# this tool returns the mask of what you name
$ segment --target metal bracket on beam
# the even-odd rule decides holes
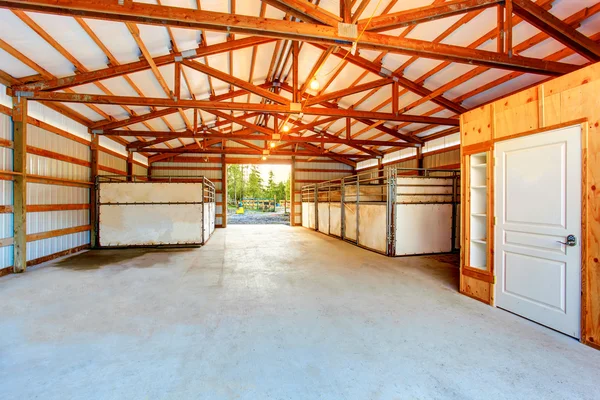
[[[181,57],[184,58],[195,58],[197,55],[197,53],[195,49],[191,49],[189,50],[188,50],[181,52]]]
[[[290,111],[295,112],[301,112],[302,110],[302,104],[300,103],[290,103]]]
[[[104,132],[104,130],[102,129],[94,129],[90,132],[93,134],[103,134]]]
[[[181,56],[175,56],[174,59],[175,62],[179,62],[183,61],[183,57]]]
[[[339,36],[348,38],[355,39],[358,37],[358,28],[356,24],[352,24],[339,22],[338,25],[338,34]]]
[[[382,66],[379,73],[380,75],[380,76],[388,78],[392,77],[393,72],[390,70]]]

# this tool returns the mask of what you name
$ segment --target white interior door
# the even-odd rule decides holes
[[[495,236],[496,305],[502,308],[574,337],[580,338],[581,286],[581,130],[578,126],[532,135],[497,143],[495,149],[495,213],[496,219]],[[565,244],[569,235],[575,236],[575,243]]]

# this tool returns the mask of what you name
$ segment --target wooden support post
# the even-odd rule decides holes
[[[513,40],[513,26],[512,21],[513,9],[512,0],[506,0],[505,5],[506,14],[505,17],[505,33],[506,39],[505,52],[509,57],[513,57],[513,48],[512,44]]]
[[[291,166],[290,187],[291,206],[290,209],[290,223],[291,227],[296,225],[295,218],[295,179],[296,167],[295,156],[292,156]]]
[[[175,72],[174,81],[174,96],[176,100],[180,100],[181,86],[181,63],[179,62],[175,62],[174,65],[174,74]]]
[[[344,23],[350,23],[352,22],[352,18],[351,14],[352,8],[351,1],[349,0],[340,0],[340,16],[342,19]]]
[[[346,119],[346,124],[345,139],[349,142],[350,142],[351,136],[351,120],[348,116]]]
[[[298,65],[299,45],[298,41],[293,41],[292,48],[293,52],[292,79],[292,87],[293,92],[292,94],[294,104],[299,102],[298,87]]]
[[[398,82],[394,80],[392,86],[392,113],[395,115],[399,114],[398,113],[398,104],[399,86]]]
[[[505,33],[504,31],[505,27],[505,18],[504,20],[505,9],[503,5],[499,4],[497,7],[497,53],[504,53]]]
[[[27,155],[26,149],[27,135],[27,111],[28,105],[26,99],[21,97],[13,97],[13,108],[12,112],[13,124],[13,171],[18,174],[14,175],[13,188],[13,225],[14,229],[13,238],[13,252],[14,256],[13,265],[13,272],[18,273],[25,272],[27,262],[26,239],[26,215],[27,181],[26,177]]]
[[[90,145],[91,155],[90,162],[91,160],[91,175],[90,177],[93,184],[90,191],[90,223],[91,227],[90,244],[92,248],[98,247],[99,243],[98,233],[97,229],[98,227],[96,222],[97,218],[97,189],[96,179],[98,175],[99,155],[99,135],[94,134]]]
[[[384,183],[384,171],[383,158],[378,158],[378,169],[379,185],[383,185]]]
[[[227,188],[228,183],[227,180],[227,170],[226,159],[225,154],[221,154],[221,162],[222,166],[221,170],[222,178],[221,182],[222,190],[221,189],[222,195],[222,228],[226,228],[227,224],[227,195],[228,197]]]
[[[424,164],[423,161],[422,147],[417,147],[416,152],[417,150],[417,158],[416,156],[417,162],[417,168],[422,169]],[[418,174],[421,176],[424,175],[424,171],[420,170],[419,170]]]
[[[133,181],[133,177],[132,176],[134,175],[133,168],[133,152],[129,151],[131,152],[128,152],[127,163],[127,180],[128,182],[132,182]]]
[[[152,175],[152,164],[149,160],[148,162],[147,173],[147,180],[150,181],[151,181]]]

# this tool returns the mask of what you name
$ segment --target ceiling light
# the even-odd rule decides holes
[[[286,124],[285,124],[282,129],[284,132],[288,132],[290,131],[290,127]]]
[[[270,147],[273,148],[276,146],[275,142],[270,142]]]
[[[267,158],[264,154],[262,157],[263,162],[264,161],[268,159]]]
[[[319,90],[320,86],[320,85],[319,81],[315,78],[313,78],[310,83],[310,88],[315,91]]]

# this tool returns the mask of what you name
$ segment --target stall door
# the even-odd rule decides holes
[[[495,203],[496,213],[495,240],[496,302],[497,306],[574,337],[580,338],[581,261],[581,128],[576,126],[524,137],[497,143],[495,150]]]

